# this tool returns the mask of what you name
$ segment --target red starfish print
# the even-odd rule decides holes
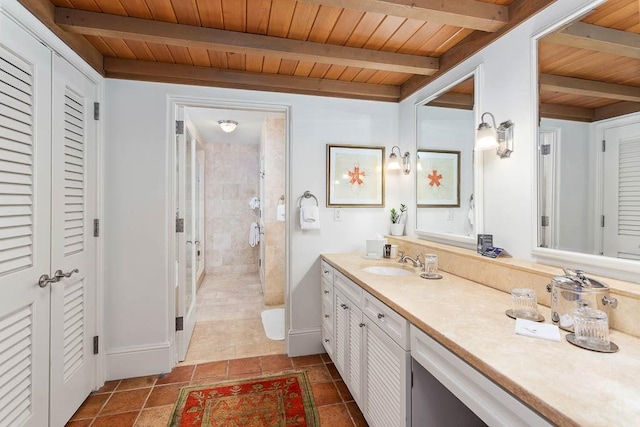
[[[362,178],[365,177],[366,173],[365,171],[360,171],[359,166],[360,165],[355,165],[353,171],[348,171],[348,174],[350,178],[350,184],[353,185],[353,184],[362,185],[364,182]]]
[[[434,169],[431,174],[427,175],[427,177],[430,181],[428,185],[433,187],[435,184],[437,187],[441,186],[440,180],[444,177],[442,175],[438,173],[436,169]]]

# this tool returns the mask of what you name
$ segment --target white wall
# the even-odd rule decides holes
[[[499,123],[508,119],[515,123],[515,149],[510,158],[500,159],[492,150],[483,152],[484,160],[484,232],[494,234],[494,245],[506,248],[515,258],[532,259],[531,253],[535,239],[533,216],[535,199],[535,174],[537,98],[534,80],[537,69],[534,59],[532,37],[591,2],[586,0],[565,0],[556,2],[489,46],[469,58],[445,75],[406,99],[400,105],[400,139],[407,150],[412,150],[411,143],[414,139],[414,104],[440,91],[448,85],[458,80],[481,65],[483,70],[480,77],[477,109],[481,112],[491,112]]]
[[[391,147],[398,144],[398,104],[271,93],[115,80],[106,80],[105,206],[106,317],[108,321],[105,344],[108,356],[108,378],[120,375],[138,375],[172,369],[172,358],[169,346],[173,332],[168,316],[170,300],[167,267],[168,239],[171,221],[168,194],[171,167],[168,163],[170,152],[168,95],[252,103],[291,105],[290,162],[290,191],[287,195],[289,219],[297,218],[298,197],[307,189],[319,199],[321,231],[303,231],[291,221],[290,276],[289,350],[292,355],[308,353],[321,350],[320,328],[319,253],[364,250],[365,238],[376,232],[388,233],[388,208],[343,209],[342,222],[333,222],[333,210],[325,207],[326,144],[362,144],[387,146],[387,154]],[[402,201],[395,190],[400,187],[397,183],[387,182],[386,206],[398,205]]]

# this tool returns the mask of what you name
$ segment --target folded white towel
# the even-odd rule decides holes
[[[560,342],[561,340],[558,326],[550,324],[546,324],[524,319],[517,318],[515,324],[515,333],[520,335],[537,338]]]
[[[305,205],[307,206],[302,206],[301,209],[302,217],[303,221],[309,223],[318,222],[319,218],[319,211],[318,206],[314,205]]]
[[[249,207],[252,209],[259,209],[260,207],[260,200],[258,196],[254,197],[249,201]]]
[[[250,247],[254,247],[259,243],[260,239],[260,229],[259,225],[255,222],[252,222],[250,226],[249,241]]]
[[[284,222],[285,220],[285,205],[283,204],[279,204],[278,206],[277,204],[276,220],[280,222]]]
[[[318,207],[313,205],[309,205],[307,206],[302,206],[300,210],[300,223],[301,229],[306,230],[320,229],[319,218],[319,214]]]

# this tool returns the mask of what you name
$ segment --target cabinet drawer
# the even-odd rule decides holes
[[[323,260],[321,260],[321,276],[327,280],[329,281],[329,283],[333,284],[334,280],[334,268],[330,264]]]
[[[367,317],[382,329],[392,339],[405,350],[410,350],[409,325],[408,321],[369,293],[364,292],[364,306],[363,311]]]
[[[332,330],[333,330],[333,320],[334,316],[333,309],[333,304],[329,305],[323,301],[322,310],[322,321],[323,325],[327,327]]]
[[[321,291],[323,304],[327,303],[329,307],[333,307],[333,301],[334,297],[333,292],[333,288],[334,288],[332,284],[326,280],[325,281],[324,276],[321,281]]]
[[[347,298],[349,298],[357,307],[362,308],[363,304],[363,296],[364,292],[363,289],[339,271],[335,271],[334,280],[335,286],[343,292]]]
[[[322,343],[325,350],[331,359],[333,360],[334,348],[335,345],[333,331],[324,327],[326,326],[323,322],[322,335]]]

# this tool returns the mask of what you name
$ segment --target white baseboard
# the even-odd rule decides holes
[[[172,350],[169,342],[155,344],[142,346],[134,346],[109,349],[106,350],[106,380],[111,380],[166,373],[170,372],[174,366]]]
[[[322,332],[320,327],[316,328],[295,330],[290,330],[288,336],[288,345],[287,352],[290,357],[309,355],[322,353],[326,353],[322,344]]]

